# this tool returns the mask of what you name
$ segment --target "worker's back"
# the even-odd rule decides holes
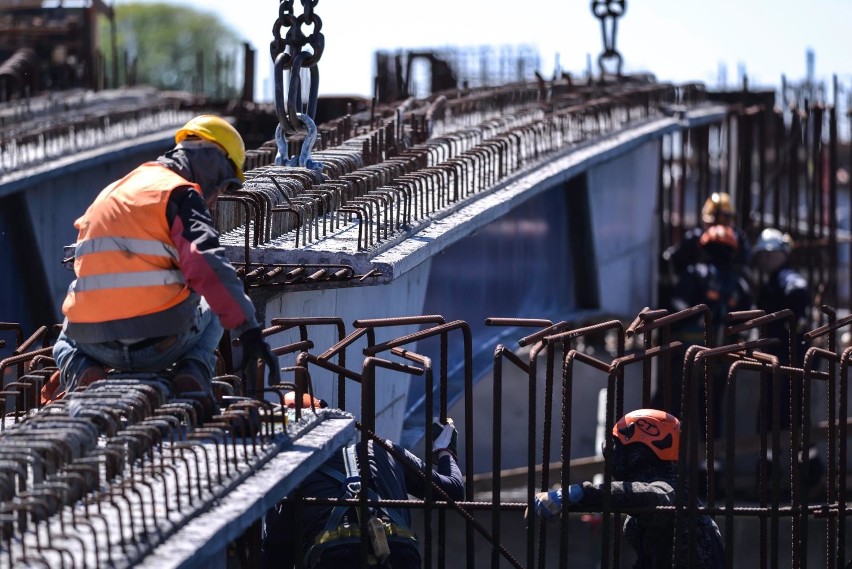
[[[285,500],[265,517],[263,544],[265,567],[292,567],[296,557],[295,546],[297,532],[301,532],[300,549],[306,566],[312,568],[329,568],[360,565],[361,556],[359,511],[357,507],[310,504],[300,504],[296,515],[294,503]],[[357,467],[360,445],[352,445],[335,454],[303,482],[298,492],[301,496],[328,499],[354,499],[359,497],[360,480]],[[370,500],[406,500],[409,493],[422,496],[425,480],[413,473],[407,475],[406,468],[380,445],[370,441],[368,445],[368,454],[370,466]],[[380,520],[384,526],[390,553],[388,561],[393,568],[419,568],[421,564],[418,542],[411,528],[410,511],[406,508],[371,508],[369,515]],[[418,459],[397,445],[393,445],[394,450],[410,461],[414,470],[422,470],[422,464]]]

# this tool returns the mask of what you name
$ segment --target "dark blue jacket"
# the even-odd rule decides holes
[[[671,511],[663,513],[637,513],[626,516],[622,534],[636,552],[637,559],[633,569],[672,569],[674,515]],[[611,482],[612,506],[616,508],[666,506],[675,506],[676,471],[673,466],[658,468],[647,466],[632,468],[630,480]],[[700,515],[697,521],[697,533],[695,543],[698,564],[690,569],[723,569],[725,563],[724,550],[719,529],[711,517],[707,515]],[[601,485],[584,482],[583,495],[580,505],[592,508],[602,507],[605,488]],[[680,567],[687,567],[690,554],[686,548],[686,534],[679,540],[682,548],[679,554]],[[684,531],[688,531],[688,524],[684,524]],[[699,506],[704,504],[699,499]]]
[[[401,463],[383,448],[370,442],[368,449],[371,471],[371,487],[381,499],[404,500],[410,495],[420,498],[425,497],[425,480],[416,472],[425,472],[425,463],[401,446],[389,442],[395,451],[404,458],[407,465]],[[264,519],[262,547],[265,567],[286,568],[293,567],[295,562],[297,526],[293,501],[284,501],[267,513]],[[301,551],[303,556],[324,528],[333,508],[331,505],[302,505],[297,525],[302,535]],[[431,480],[454,500],[462,500],[464,496],[464,480],[454,458],[445,454],[437,460],[436,468],[431,473]],[[331,498],[343,497],[340,481],[318,470],[310,475],[298,489],[304,497]],[[342,452],[337,452],[324,465],[345,475],[346,471]],[[403,520],[411,528],[410,508],[395,508],[394,515]],[[356,509],[349,511],[349,523],[357,524]],[[356,549],[354,563],[359,562]],[[440,499],[436,492],[432,494],[436,499]]]
[[[785,309],[790,309],[796,319],[795,341],[797,342],[797,361],[793,363],[797,366],[802,366],[804,352],[804,342],[803,335],[808,327],[809,317],[808,313],[811,305],[811,294],[807,282],[804,277],[786,265],[771,275],[766,283],[759,291],[757,302],[757,307],[769,314]],[[789,365],[789,354],[788,349],[789,335],[786,321],[780,320],[771,323],[767,326],[765,337],[780,339],[780,344],[776,347],[769,347],[766,351],[778,356],[782,365]]]

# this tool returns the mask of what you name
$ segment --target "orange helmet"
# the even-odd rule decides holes
[[[677,418],[666,412],[654,409],[640,409],[631,412],[622,417],[613,428],[612,433],[624,446],[635,443],[640,443],[645,445],[653,451],[660,460],[667,461],[677,461],[679,449],[680,423]]]
[[[700,243],[703,247],[709,244],[716,244],[725,246],[736,251],[739,247],[738,238],[733,228],[727,225],[716,224],[711,226],[705,230],[700,239]]]
[[[324,408],[328,406],[326,402],[322,399],[310,396],[307,392],[302,395],[302,408],[309,408],[313,406],[315,408]],[[285,395],[285,406],[292,409],[296,407],[296,395],[295,391],[288,391]]]

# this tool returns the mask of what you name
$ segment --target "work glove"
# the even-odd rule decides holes
[[[452,419],[448,418],[447,424],[443,424],[436,420],[432,425],[433,452],[436,453],[441,450],[445,450],[451,453],[454,458],[457,458],[457,448],[458,434],[454,426]]]
[[[259,327],[255,327],[248,330],[241,335],[239,337],[243,355],[240,367],[247,378],[254,375],[249,373],[256,365],[257,359],[262,359],[269,370],[268,385],[274,385],[280,383],[280,371],[277,357],[273,354],[269,345],[263,340],[261,331]]]
[[[537,493],[534,498],[534,506],[535,514],[539,517],[546,520],[560,513],[562,509],[563,494],[562,489],[558,489],[545,492]],[[573,504],[579,503],[583,496],[583,487],[577,484],[571,484],[568,490],[568,503]]]

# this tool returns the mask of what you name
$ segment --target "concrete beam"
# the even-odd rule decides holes
[[[311,473],[336,452],[352,441],[355,431],[355,421],[351,415],[330,409],[320,411],[326,415],[323,420],[259,469],[228,494],[212,509],[194,518],[142,560],[135,567],[155,569],[175,568],[186,569],[225,566],[225,551],[228,544],[239,537],[281,499],[292,492]]]
[[[666,117],[652,119],[625,129],[566,149],[555,155],[530,165],[492,188],[411,227],[405,232],[372,251],[352,253],[357,236],[358,226],[353,224],[335,235],[296,249],[287,245],[280,239],[252,250],[252,262],[265,263],[300,264],[324,263],[349,265],[362,274],[374,268],[382,272],[382,276],[365,283],[352,282],[342,283],[336,286],[373,285],[393,281],[463,238],[477,231],[527,200],[568,180],[597,165],[624,154],[648,142],[680,130],[720,121],[727,116],[727,107],[714,105]],[[226,254],[231,260],[242,262],[244,254],[244,236],[235,234],[223,237]],[[323,288],[334,286],[324,282]]]

